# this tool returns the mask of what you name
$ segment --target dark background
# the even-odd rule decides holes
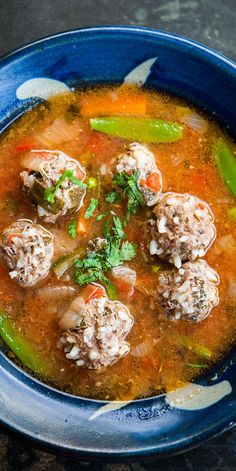
[[[122,24],[148,26],[172,32],[200,41],[226,55],[232,59],[236,60],[236,0],[0,0],[0,55],[4,54],[16,47],[33,40],[59,31],[91,25]],[[0,430],[0,471],[87,471],[142,471],[146,470],[167,471],[231,471],[236,470],[236,430],[229,432],[221,437],[213,440],[193,451],[164,460],[114,465],[99,463],[81,463],[62,457],[36,450],[28,443],[12,436]]]

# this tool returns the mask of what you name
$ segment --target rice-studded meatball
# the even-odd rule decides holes
[[[216,229],[214,223],[214,216],[210,207],[207,203],[194,196],[187,194],[179,194],[170,192],[162,195],[154,209],[152,218],[149,222],[149,228],[151,236],[150,251],[151,255],[157,254],[161,258],[163,258],[174,264],[177,268],[181,267],[182,262],[187,261],[191,261],[204,256],[216,237]]]
[[[23,181],[24,188],[28,195],[37,206],[38,216],[48,223],[55,223],[59,216],[64,216],[69,213],[78,211],[83,204],[84,195],[86,190],[67,177],[62,181],[54,196],[54,201],[48,201],[45,197],[45,192],[46,188],[53,188],[66,171],[71,171],[73,176],[77,179],[83,182],[86,175],[85,171],[78,161],[74,160],[63,152],[56,150],[33,150],[26,155],[22,161],[23,167],[27,168],[27,171],[23,171],[20,175]]]
[[[160,274],[158,288],[158,303],[164,308],[166,316],[171,319],[182,319],[198,323],[206,318],[214,307],[219,303],[219,295],[217,286],[219,283],[219,277],[216,271],[209,266],[205,260],[200,260],[193,262],[187,262],[178,270],[174,268]]]
[[[106,367],[116,362],[130,351],[130,345],[125,339],[132,327],[133,323],[133,319],[127,307],[118,301],[112,301],[104,294],[98,298],[93,298],[88,302],[81,297],[74,299],[70,306],[68,311],[63,315],[60,321],[60,326],[62,330],[66,330],[60,339],[59,346],[63,348],[68,359],[76,361],[77,366],[90,369],[98,369],[102,367]]]
[[[138,178],[137,182],[140,190],[147,205],[148,206],[152,206],[156,204],[159,195],[162,190],[162,177],[160,172],[157,167],[154,154],[145,146],[140,144],[136,142],[132,142],[126,149],[125,153],[118,157],[118,163],[116,167],[118,173],[125,172],[129,173],[135,170],[138,172]]]
[[[25,219],[21,219],[12,224],[3,231],[1,243],[1,250],[4,258],[10,270],[9,274],[11,278],[16,280],[22,287],[30,287],[34,285],[40,280],[47,276],[50,268],[54,250],[53,235],[39,224],[33,224],[32,221]]]

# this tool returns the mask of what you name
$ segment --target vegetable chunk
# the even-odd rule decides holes
[[[90,119],[90,124],[93,130],[101,132],[109,135],[131,140],[137,140],[138,142],[157,143],[165,143],[179,141],[183,136],[183,127],[179,124],[166,121],[160,119],[142,118],[111,117],[110,117],[105,117],[101,118],[94,118]]]

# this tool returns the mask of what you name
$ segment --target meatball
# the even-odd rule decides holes
[[[86,173],[82,166],[76,161],[61,151],[53,150],[33,150],[25,156],[22,162],[23,167],[27,168],[27,171],[23,171],[20,175],[22,179],[24,188],[28,195],[37,206],[38,216],[48,223],[55,223],[59,216],[64,216],[68,213],[78,211],[83,204],[83,200],[85,195],[85,189],[78,185],[69,178],[65,178],[60,185],[55,194],[55,199],[54,203],[46,201],[44,193],[47,188],[55,186],[64,173],[69,170],[73,172],[73,176],[82,181],[85,179]]]
[[[14,278],[22,287],[30,287],[34,285],[40,280],[47,276],[50,268],[54,250],[53,235],[39,224],[33,224],[32,221],[25,219],[21,219],[12,224],[3,231],[2,239],[0,245],[3,256],[10,270],[9,274],[12,279]]]
[[[148,207],[156,204],[159,195],[162,190],[162,177],[160,172],[157,167],[154,155],[148,148],[136,142],[129,145],[126,149],[125,153],[118,157],[118,163],[116,168],[118,173],[125,172],[129,173],[135,170],[138,172],[138,186]]]
[[[166,271],[160,274],[158,288],[158,302],[164,309],[167,317],[173,319],[182,319],[198,323],[203,320],[209,315],[211,311],[219,302],[219,295],[217,286],[219,282],[219,277],[216,271],[209,266],[205,260],[200,260],[193,262],[187,262],[183,264],[182,268],[178,270],[175,268]]]
[[[125,305],[117,301],[111,301],[103,292],[102,296],[98,298],[93,298],[86,302],[82,296],[74,299],[70,306],[68,311],[63,315],[60,321],[60,326],[62,330],[66,330],[60,339],[59,346],[63,348],[68,359],[76,361],[77,366],[92,369],[98,369],[102,367],[106,367],[116,362],[130,351],[130,344],[124,340],[133,326],[133,318]]]
[[[151,255],[157,254],[161,258],[167,259],[171,263],[173,263],[177,268],[181,267],[182,262],[187,261],[192,261],[200,257],[204,256],[216,237],[216,229],[214,223],[214,216],[208,204],[196,197],[188,194],[166,193],[160,197],[158,202],[154,209],[152,218],[149,222],[149,228],[151,236],[151,240],[149,248]]]

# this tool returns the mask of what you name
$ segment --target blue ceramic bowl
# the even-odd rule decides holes
[[[2,423],[46,446],[56,447],[68,452],[73,452],[90,459],[98,457],[118,459],[180,452],[232,427],[236,418],[236,354],[232,352],[212,371],[208,372],[197,383],[162,396],[126,403],[107,403],[70,396],[47,386],[34,379],[12,363],[4,354],[0,353],[1,384],[0,389],[0,416]],[[236,66],[232,61],[203,46],[186,39],[166,33],[144,28],[128,27],[101,27],[78,30],[60,34],[39,41],[16,51],[2,59],[0,63],[0,88],[1,94],[0,131],[29,108],[56,92],[85,84],[130,81],[174,93],[214,114],[218,120],[232,132],[236,127],[236,108],[233,104],[236,98]]]

